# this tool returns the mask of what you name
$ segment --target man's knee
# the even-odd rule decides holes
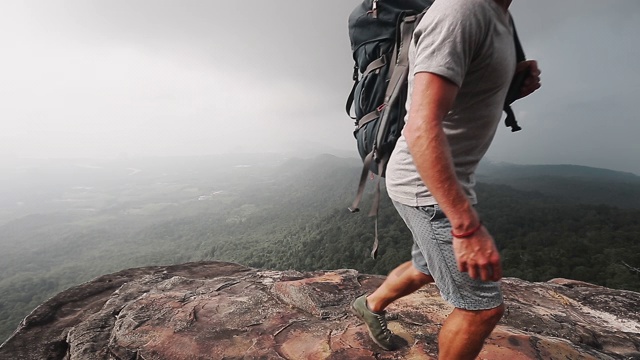
[[[403,263],[395,268],[389,273],[388,278],[400,278],[407,270],[411,268],[412,265],[410,261]]]
[[[490,334],[500,320],[504,312],[504,305],[502,304],[499,306],[491,309],[483,310],[467,310],[459,308],[455,308],[450,319],[455,319],[464,331],[468,331],[477,334],[481,334],[478,336],[485,338]]]
[[[479,319],[477,320],[490,324],[496,324],[500,321],[505,311],[505,307],[503,303],[497,307],[490,309],[477,311]]]
[[[433,280],[432,276],[424,274],[424,273],[416,268],[411,263],[411,267],[407,270],[409,271],[414,282],[418,283],[425,284],[432,282],[433,282]]]

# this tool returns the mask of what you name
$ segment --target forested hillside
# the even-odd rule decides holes
[[[271,155],[236,158],[152,159],[83,165],[55,164],[13,172],[17,186],[5,179],[3,185],[12,190],[0,197],[0,274],[0,341],[8,336],[26,314],[48,297],[63,289],[102,274],[133,267],[203,260],[233,261],[255,267],[308,270],[315,269],[354,268],[362,272],[384,274],[409,257],[410,234],[385,196],[379,216],[380,254],[376,261],[369,256],[373,239],[374,221],[366,215],[372,197],[370,188],[360,213],[352,214],[346,209],[352,201],[360,169],[360,161],[325,155],[310,159],[285,159]],[[517,177],[486,171],[478,188],[480,199],[479,211],[501,249],[506,275],[536,281],[565,277],[623,289],[640,291],[640,206],[636,206],[633,198],[640,188],[637,175],[612,173],[613,177],[589,176],[581,167],[576,177],[567,166],[561,174],[529,168],[519,168]],[[595,203],[592,191],[566,191],[571,196],[558,195],[557,183],[562,183],[572,190],[588,185],[598,187],[601,200]],[[512,181],[514,185],[497,184],[496,179]],[[73,176],[64,175],[72,169]]]
[[[479,210],[483,220],[494,236],[502,254],[505,275],[533,281],[545,281],[558,276],[595,283],[614,288],[640,291],[640,274],[637,269],[640,264],[640,237],[639,210],[621,209],[604,205],[554,204],[553,199],[542,196],[538,193],[527,193],[497,185],[479,184],[478,189],[481,194]],[[373,221],[364,214],[352,214],[339,208],[328,213],[320,220],[283,233],[271,242],[262,242],[257,239],[249,248],[227,242],[215,250],[218,256],[254,266],[283,269],[289,268],[300,269],[354,268],[367,273],[386,273],[400,262],[408,259],[412,237],[388,200],[383,202],[379,222],[381,246],[379,259],[374,261],[368,255],[373,242]]]

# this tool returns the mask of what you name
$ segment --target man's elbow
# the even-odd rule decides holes
[[[404,136],[406,142],[409,149],[411,149],[414,143],[415,139],[415,132],[412,128],[410,124],[406,124],[402,131],[402,135]]]
[[[408,122],[405,126],[403,130],[403,134],[405,138],[407,145],[410,149],[414,147],[417,142],[418,144],[423,137],[424,137],[425,133],[423,126],[414,121],[415,122]]]

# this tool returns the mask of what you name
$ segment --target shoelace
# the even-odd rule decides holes
[[[383,315],[376,314],[374,313],[375,316],[379,322],[383,333],[386,338],[388,338],[391,336],[391,332],[389,331],[387,327],[387,323]]]

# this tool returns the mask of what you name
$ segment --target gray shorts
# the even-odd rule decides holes
[[[457,308],[469,310],[484,310],[494,308],[502,304],[503,300],[499,282],[485,282],[473,279],[466,274],[459,271],[453,251],[451,229],[451,224],[438,205],[419,207],[406,206],[393,200],[394,205],[412,233],[414,241],[412,252],[412,261],[415,268],[424,273],[433,277],[444,300],[450,303]]]

